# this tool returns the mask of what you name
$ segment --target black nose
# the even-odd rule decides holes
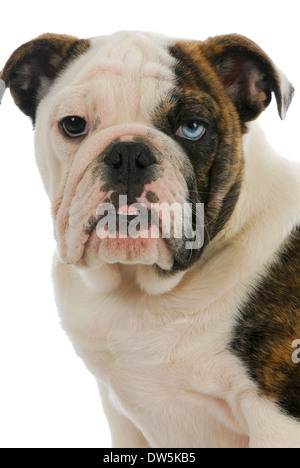
[[[105,156],[104,161],[110,169],[110,175],[115,183],[121,183],[127,186],[130,184],[145,184],[151,173],[153,168],[152,166],[157,162],[155,157],[147,146],[141,143],[120,142],[122,143],[117,143],[110,149],[109,153]]]

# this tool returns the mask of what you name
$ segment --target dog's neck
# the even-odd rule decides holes
[[[244,152],[245,166],[244,177],[240,196],[232,216],[227,226],[222,233],[221,237],[228,240],[237,238],[246,243],[252,242],[254,232],[258,232],[262,243],[265,236],[271,235],[267,243],[275,242],[270,248],[271,253],[278,247],[277,242],[281,242],[299,220],[300,205],[299,207],[300,193],[299,179],[300,175],[300,166],[281,157],[272,149],[257,121],[249,124],[249,131],[244,137]],[[278,232],[277,239],[274,231]]]

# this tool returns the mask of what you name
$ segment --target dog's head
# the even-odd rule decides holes
[[[52,206],[58,253],[63,262],[87,268],[95,268],[102,264],[134,263],[142,267],[158,285],[191,267],[200,257],[207,244],[222,231],[232,216],[241,189],[244,168],[242,138],[247,129],[247,122],[255,119],[269,104],[274,91],[280,115],[283,119],[292,99],[293,88],[264,52],[250,40],[238,35],[219,36],[203,42],[188,42],[172,40],[149,33],[122,32],[112,36],[83,40],[68,36],[47,34],[23,45],[12,54],[1,74],[2,84],[9,88],[16,103],[23,112],[30,116],[35,126],[37,162]],[[114,228],[104,224],[111,208],[107,223],[115,217]]]

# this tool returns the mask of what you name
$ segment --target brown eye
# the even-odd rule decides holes
[[[87,122],[82,118],[77,116],[69,116],[64,118],[61,122],[61,126],[66,135],[72,138],[74,138],[88,134],[88,130],[89,131]]]

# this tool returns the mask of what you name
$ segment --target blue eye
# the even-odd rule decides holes
[[[176,133],[176,135],[182,138],[189,139],[187,140],[197,141],[201,139],[204,135],[206,131],[206,128],[200,123],[196,121],[189,121],[184,124],[180,126]]]

